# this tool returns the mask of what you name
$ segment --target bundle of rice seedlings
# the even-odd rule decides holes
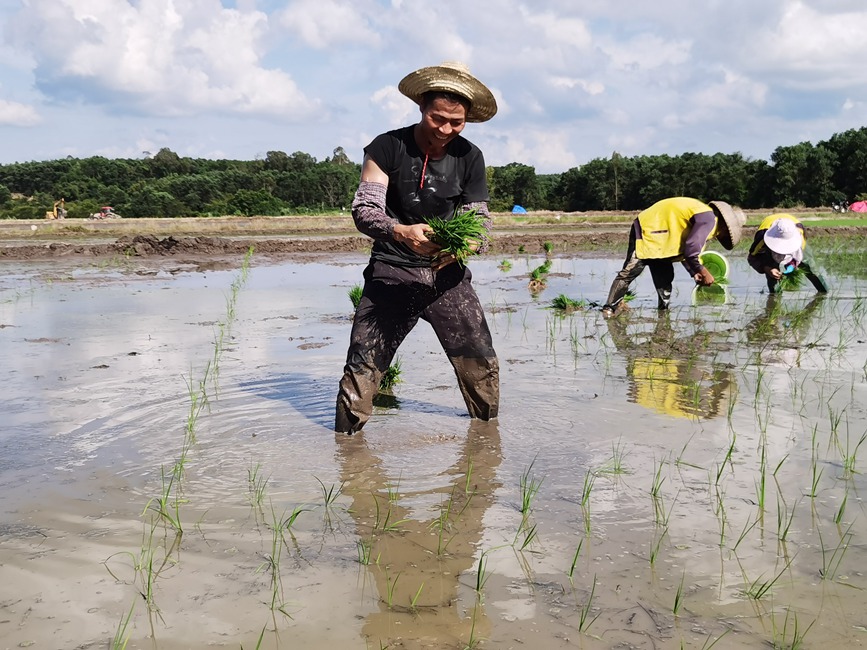
[[[776,291],[780,292],[797,290],[801,288],[807,280],[805,271],[799,267],[794,267],[793,270],[788,273],[784,272],[777,284]]]
[[[363,289],[362,285],[356,284],[349,289],[348,294],[353,306],[353,310],[357,310],[359,304],[362,296]]]
[[[427,222],[433,230],[430,239],[441,246],[443,251],[453,254],[459,264],[464,267],[469,257],[475,253],[472,246],[478,246],[486,235],[485,218],[474,209],[463,213],[457,212],[449,219],[434,217],[428,218]]]
[[[570,298],[564,294],[560,294],[553,299],[551,303],[551,308],[557,310],[565,312],[571,312],[576,310],[585,308],[587,305],[587,301],[583,300],[577,300]]]
[[[379,386],[379,391],[391,391],[397,383],[401,382],[400,376],[401,374],[401,361],[399,356],[396,356],[392,363],[385,372],[382,377]]]
[[[499,267],[500,270],[506,272],[510,270],[511,270],[512,266],[511,260],[505,259],[500,262]]]

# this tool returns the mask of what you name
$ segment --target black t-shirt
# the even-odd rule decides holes
[[[418,146],[413,135],[414,125],[382,134],[376,138],[363,150],[389,178],[386,200],[386,213],[402,224],[409,225],[426,222],[429,217],[449,218],[465,203],[488,201],[484,157],[478,148],[460,135],[448,144],[445,157],[438,160],[428,159],[425,166],[425,156]],[[375,241],[371,258],[400,266],[430,266],[430,258],[419,256],[404,245],[393,242]],[[422,169],[425,176],[422,183]]]

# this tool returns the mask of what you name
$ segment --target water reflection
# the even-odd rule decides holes
[[[661,311],[650,330],[630,331],[630,320],[624,317],[612,318],[606,321],[609,333],[618,351],[627,358],[626,369],[629,381],[628,400],[661,414],[682,418],[713,418],[719,415],[723,406],[728,404],[737,385],[729,368],[706,357],[712,350],[713,332],[699,329],[681,336],[673,329],[669,311]]]
[[[745,325],[744,330],[747,341],[753,344],[762,344],[772,342],[791,344],[799,344],[804,342],[809,333],[811,326],[821,311],[820,308],[824,303],[827,294],[816,294],[803,308],[786,302],[780,294],[770,293],[767,297],[764,309],[754,318]]]
[[[369,445],[364,435],[336,436],[343,494],[351,498],[349,511],[357,529],[359,560],[367,565],[366,576],[373,580],[376,590],[377,606],[364,623],[363,634],[370,647],[390,647],[396,642],[402,647],[463,647],[470,639],[490,636],[491,625],[475,597],[460,600],[460,587],[474,585],[475,573],[461,580],[461,575],[473,570],[475,552],[483,534],[483,519],[500,485],[495,474],[502,460],[500,436],[496,422],[472,421],[463,445],[453,464],[433,480],[437,486],[415,490],[400,485],[401,476],[390,476],[382,460]]]

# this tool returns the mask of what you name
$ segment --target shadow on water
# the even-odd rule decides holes
[[[260,397],[283,402],[289,405],[310,422],[331,429],[334,423],[334,413],[337,390],[337,378],[325,378],[298,373],[285,373],[260,380],[240,382],[238,387]],[[466,412],[460,408],[435,404],[431,402],[385,392],[380,392],[374,399],[374,411],[373,418],[395,411],[430,414],[434,413],[449,416],[466,416]]]

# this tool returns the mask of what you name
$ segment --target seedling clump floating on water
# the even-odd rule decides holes
[[[467,262],[469,257],[475,254],[478,246],[486,236],[485,218],[474,209],[466,212],[456,212],[449,220],[438,217],[431,217],[426,220],[433,230],[430,239],[442,246],[442,251],[453,254],[459,264],[463,267]]]

